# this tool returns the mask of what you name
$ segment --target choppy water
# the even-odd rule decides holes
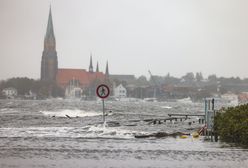
[[[169,113],[198,113],[203,110],[203,104],[198,103],[190,104],[185,104],[162,102],[164,103],[124,102],[106,102],[106,108],[112,111],[106,118],[107,121],[118,122],[120,126],[113,127],[103,126],[102,121],[102,106],[101,102],[68,101],[62,100],[50,100],[42,101],[0,100],[0,167],[60,167],[64,168],[71,167],[224,167],[247,167],[248,163],[248,150],[231,147],[223,143],[216,143],[205,141],[203,137],[196,139],[190,136],[184,140],[178,137],[150,138],[135,139],[135,135],[163,132],[171,133],[179,132],[191,133],[202,125],[198,123],[196,116],[187,120],[157,124],[153,124],[143,120],[155,118],[167,118]],[[187,123],[192,121],[192,126]],[[66,117],[67,114],[70,118]]]

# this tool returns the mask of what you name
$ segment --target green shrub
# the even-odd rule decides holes
[[[219,111],[215,117],[214,123],[214,127],[215,131],[220,137],[223,141],[236,143],[237,144],[248,146],[248,104],[244,104],[246,105],[235,106],[237,107],[231,107],[226,109],[224,108]]]

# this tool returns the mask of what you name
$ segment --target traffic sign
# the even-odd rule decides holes
[[[109,96],[110,92],[110,90],[108,86],[104,84],[102,84],[98,86],[96,90],[96,92],[97,96],[103,99],[107,98]]]

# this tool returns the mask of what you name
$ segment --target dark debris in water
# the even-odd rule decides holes
[[[191,135],[189,134],[188,134],[180,132],[169,133],[163,132],[156,132],[158,133],[147,134],[135,135],[135,138],[149,138],[153,137],[157,138],[170,137],[175,137],[183,135]]]

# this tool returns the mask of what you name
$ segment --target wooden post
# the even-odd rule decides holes
[[[211,132],[210,136],[211,134],[211,142],[213,142],[213,130],[212,128],[210,134]]]

